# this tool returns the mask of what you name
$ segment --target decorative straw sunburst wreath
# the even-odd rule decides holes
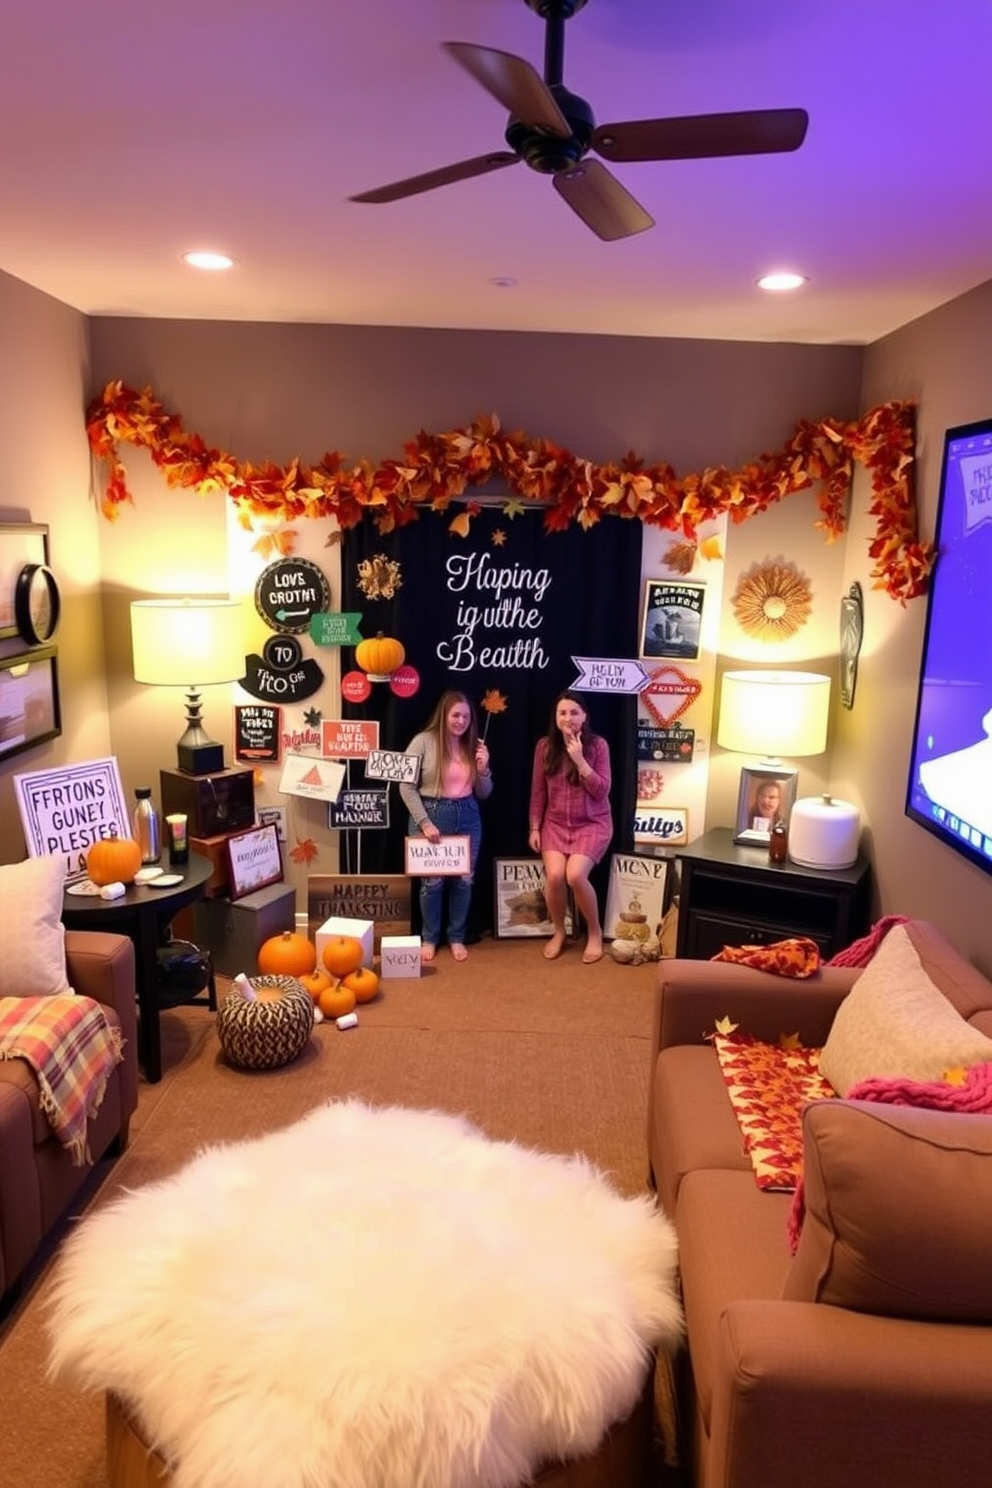
[[[511,488],[503,513],[512,519],[530,504],[542,504],[546,529],[564,531],[573,521],[587,529],[609,514],[693,536],[701,523],[726,514],[737,524],[794,494],[818,485],[819,528],[830,542],[844,532],[855,463],[870,472],[875,535],[869,547],[874,585],[902,603],[923,593],[935,557],[933,546],[917,540],[911,477],[914,463],[914,404],[891,400],[852,422],[829,419],[801,422],[781,452],[762,455],[735,472],[713,467],[679,478],[666,462],[647,467],[633,452],[602,466],[544,439],[503,431],[496,416],[478,418],[469,427],[439,434],[421,432],[405,445],[402,457],[347,466],[339,452],[326,453],[316,465],[242,462],[184,430],[181,417],[167,411],[149,387],[139,392],[113,380],[87,409],[87,432],[92,452],[109,466],[101,510],[111,520],[131,498],[121,454],[123,444],[146,448],[168,483],[204,494],[220,491],[235,503],[246,527],[258,517],[290,523],[303,518],[334,517],[344,530],[369,517],[383,534],[416,519],[424,510],[442,513],[468,489],[500,476]],[[454,535],[466,537],[481,507],[470,502],[449,523]]]

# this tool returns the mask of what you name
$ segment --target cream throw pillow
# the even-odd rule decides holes
[[[820,1072],[843,1097],[858,1082],[871,1078],[903,1078],[920,1081],[940,1080],[948,1069],[992,1061],[992,1041],[966,1022],[929,978],[904,925],[891,928],[879,948],[838,1009],[820,1059]]]
[[[40,856],[12,865],[0,865],[0,997],[20,997],[68,993],[63,927],[61,919],[66,868],[63,856]]]

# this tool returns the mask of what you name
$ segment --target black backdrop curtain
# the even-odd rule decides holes
[[[641,522],[610,517],[586,532],[574,525],[562,532],[546,532],[540,511],[528,510],[511,517],[494,504],[473,517],[467,537],[449,531],[457,506],[444,515],[430,513],[384,537],[368,520],[343,535],[343,610],[360,612],[363,638],[382,633],[400,640],[421,681],[413,697],[397,697],[387,683],[375,683],[365,703],[342,703],[342,717],[378,720],[381,748],[403,750],[427,720],[440,693],[450,687],[464,692],[474,705],[491,754],[494,791],[482,806],[483,842],[476,873],[471,926],[473,938],[493,925],[493,858],[529,856],[527,810],[534,745],[546,731],[555,697],[579,676],[571,657],[629,658],[637,656],[641,552]],[[592,728],[607,739],[611,752],[614,837],[611,851],[630,851],[636,787],[636,698],[583,693]],[[390,786],[390,827],[342,835],[342,872],[403,873],[407,815],[395,786]],[[506,699],[505,711],[488,715],[479,705],[491,689]],[[349,763],[347,785],[355,790],[366,784],[362,763]],[[602,903],[610,854],[593,875]],[[388,574],[380,560],[397,565],[398,585],[390,596]],[[354,667],[353,651],[343,651],[342,673]],[[363,591],[363,564],[376,572]]]

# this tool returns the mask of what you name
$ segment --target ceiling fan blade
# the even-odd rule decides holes
[[[563,198],[594,233],[604,240],[612,241],[636,234],[653,226],[654,220],[607,169],[598,162],[586,159],[578,164],[553,176],[553,184]]]
[[[383,204],[429,191],[436,188],[485,174],[519,162],[520,157],[510,151],[491,153],[406,179],[350,197],[352,202]]]
[[[616,162],[691,159],[795,151],[804,141],[809,117],[804,109],[772,109],[625,122],[598,126],[593,132],[591,147],[604,158]]]
[[[540,128],[564,138],[571,136],[571,130],[549,88],[531,64],[514,54],[469,43],[445,42],[441,46],[518,120],[533,128]]]

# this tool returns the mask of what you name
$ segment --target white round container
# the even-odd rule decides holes
[[[797,799],[790,814],[788,856],[797,865],[817,869],[841,869],[853,866],[857,859],[860,827],[858,809],[851,803],[835,799],[826,792],[823,796]]]

